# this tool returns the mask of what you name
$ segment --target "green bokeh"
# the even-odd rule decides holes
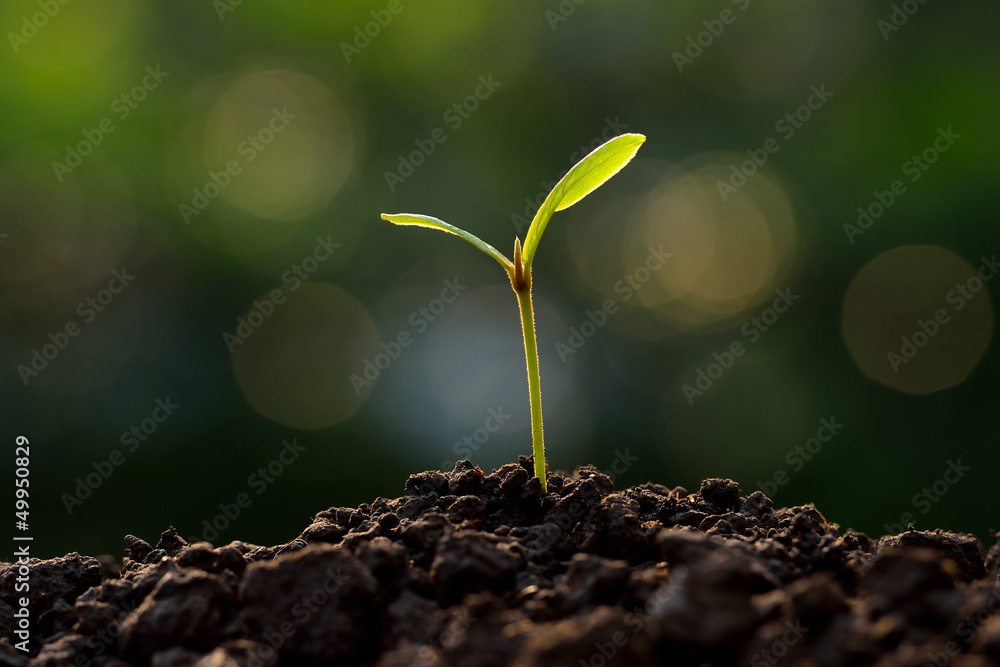
[[[930,395],[908,395],[870,381],[854,362],[841,335],[841,303],[854,274],[882,252],[904,245],[942,245],[975,267],[999,250],[997,175],[1000,53],[995,36],[995,3],[846,2],[830,4],[632,0],[522,3],[395,0],[369,3],[190,2],[11,0],[0,9],[0,197],[0,341],[3,434],[10,450],[0,467],[12,490],[14,436],[31,438],[31,531],[35,555],[121,553],[126,532],[151,540],[170,525],[193,536],[245,491],[252,501],[215,541],[283,542],[296,536],[316,511],[400,495],[407,475],[457,458],[461,442],[483,468],[497,466],[531,450],[516,303],[496,265],[453,238],[383,223],[380,212],[422,212],[464,227],[509,255],[518,215],[611,124],[649,137],[637,160],[588,199],[552,219],[535,267],[542,388],[551,466],[569,470],[585,462],[610,469],[619,451],[639,459],[615,479],[618,487],[650,481],[695,489],[704,476],[732,477],[748,492],[781,469],[790,474],[775,503],[815,503],[829,520],[876,535],[910,511],[917,527],[972,531],[985,540],[996,527],[992,471],[996,470],[997,352],[991,345],[965,382]],[[801,299],[706,392],[690,405],[680,387],[741,336],[740,324],[767,305],[759,301],[706,327],[677,326],[669,304],[644,312],[637,297],[563,364],[554,346],[602,304],[626,254],[615,234],[633,229],[637,208],[670,170],[717,153],[732,161],[779,135],[774,124],[823,84],[835,94],[769,157],[760,177],[777,184],[794,214],[795,243],[782,274]],[[327,237],[340,245],[308,278],[337,286],[362,303],[378,328],[379,340],[342,341],[358,369],[403,331],[414,341],[359,398],[344,377],[329,378],[358,411],[348,420],[314,431],[297,430],[255,412],[241,390],[224,338],[263,295],[289,284],[284,275]],[[949,127],[962,136],[852,245],[842,227],[901,175],[902,165]],[[26,386],[18,369],[72,319],[83,330]],[[298,117],[249,162],[239,146],[285,103]],[[123,266],[137,277],[90,322],[76,309]],[[69,514],[62,497],[118,449],[125,461]],[[469,290],[423,331],[410,319],[458,275]],[[832,416],[845,427],[799,470],[784,459]],[[132,452],[120,439],[168,397],[180,407]],[[180,208],[225,170],[229,157],[242,169],[187,223]],[[293,438],[306,449],[263,489],[249,479]],[[913,501],[959,458],[972,469],[934,504]],[[435,148],[403,181],[388,187],[386,174],[421,145]],[[70,173],[57,174],[52,165],[89,136],[101,139]],[[482,444],[473,436],[498,404],[515,416]],[[485,81],[499,84],[469,113],[452,112]],[[579,261],[591,228],[605,229],[593,260]],[[132,92],[157,66],[169,74],[134,100]],[[689,38],[708,44],[679,69]],[[289,202],[299,207],[283,219],[264,217]],[[894,12],[907,21],[883,36]],[[312,349],[306,333],[291,348]]]

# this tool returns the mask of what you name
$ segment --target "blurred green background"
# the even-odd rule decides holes
[[[508,254],[550,186],[585,153],[621,131],[648,135],[636,159],[596,193],[552,219],[534,265],[534,290],[549,463],[565,471],[587,462],[615,473],[618,488],[650,481],[695,490],[707,476],[734,478],[747,493],[766,486],[779,506],[814,502],[829,520],[878,536],[905,523],[972,532],[987,540],[996,520],[998,358],[994,330],[990,262],[1000,248],[997,226],[1000,75],[996,3],[561,1],[517,3],[414,0],[338,3],[11,0],[2,4],[0,285],[5,494],[13,513],[14,436],[29,437],[33,555],[122,553],[126,532],[153,540],[171,524],[185,537],[272,544],[290,540],[321,510],[400,495],[407,475],[469,456],[487,471],[530,452],[529,408],[516,300],[496,263],[454,237],[382,222],[379,212],[431,214],[470,230]]]

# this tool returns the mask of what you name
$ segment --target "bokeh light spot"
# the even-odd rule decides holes
[[[422,88],[430,87],[454,92],[456,85],[461,89],[470,84],[474,87],[476,75],[496,74],[502,84],[512,80],[531,61],[543,23],[514,5],[485,3],[453,3],[441,0],[425,0],[418,4],[403,3],[405,9],[385,31],[385,43],[393,45],[396,58],[391,61],[391,68],[405,68],[409,78],[419,81]]]
[[[975,268],[951,251],[936,246],[904,246],[879,255],[857,273],[845,295],[842,317],[842,332],[851,356],[867,376],[885,385],[906,393],[927,394],[958,384],[966,379],[981,359],[992,337],[993,314],[990,296],[984,281],[992,277],[988,264]]]
[[[284,221],[299,219],[324,207],[341,187],[354,167],[357,131],[345,108],[331,90],[312,76],[290,70],[266,70],[245,75],[230,86],[220,97],[206,120],[202,153],[206,170],[219,174],[219,178],[206,181],[205,188],[220,191],[223,198],[238,209],[262,218]],[[227,164],[238,166],[228,173]]]
[[[79,301],[108,280],[108,273],[124,264],[134,269],[134,262],[124,259],[134,240],[136,220],[135,208],[127,179],[114,164],[103,162],[99,173],[74,174],[75,178],[59,183],[46,168],[54,156],[50,150],[26,148],[10,153],[0,167],[0,200],[5,201],[5,217],[0,240],[4,253],[0,268],[0,285],[17,285],[17,289],[0,291],[0,306],[7,308],[6,314],[24,333],[36,325],[49,326],[54,312],[61,325],[72,314]]]
[[[593,286],[613,298],[641,306],[672,327],[690,331],[711,331],[726,327],[772,297],[798,258],[798,232],[792,209],[783,188],[769,175],[760,171],[734,192],[720,193],[719,183],[729,183],[730,165],[746,159],[743,155],[696,156],[665,172],[643,198],[626,199],[596,211],[576,234],[576,242],[571,245],[582,276]],[[626,218],[625,230],[610,221]],[[660,261],[659,257],[667,252],[671,258]]]
[[[369,394],[370,386],[357,393],[349,377],[363,369],[364,355],[378,346],[378,331],[368,312],[355,298],[339,287],[318,283],[302,283],[297,291],[285,290],[285,303],[274,303],[272,291],[260,296],[241,317],[244,326],[235,328],[243,343],[234,343],[233,365],[237,380],[248,401],[260,413],[278,422],[300,429],[320,429],[343,421],[354,415]]]
[[[114,47],[125,34],[141,32],[136,21],[144,12],[143,4],[128,0],[99,0],[91,2],[16,2],[8,4],[0,16],[6,28],[5,36],[18,59],[38,69],[51,71],[72,70],[94,63]]]

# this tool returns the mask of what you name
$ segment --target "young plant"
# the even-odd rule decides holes
[[[531,292],[532,285],[531,268],[539,242],[549,220],[555,212],[568,208],[596,189],[625,166],[634,156],[646,137],[640,134],[623,134],[601,145],[572,167],[548,194],[530,224],[523,246],[519,238],[515,237],[512,262],[490,245],[469,232],[433,217],[414,214],[382,214],[381,218],[398,225],[413,225],[431,228],[459,236],[495,259],[507,273],[519,304],[526,360],[530,403],[531,425],[535,472],[541,483],[542,492],[546,493],[546,483],[540,381]]]

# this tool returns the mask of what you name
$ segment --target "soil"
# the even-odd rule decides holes
[[[409,476],[404,497],[323,511],[293,541],[268,548],[237,541],[214,549],[209,543],[187,544],[171,527],[154,544],[126,535],[124,564],[77,554],[30,562],[30,654],[13,649],[18,565],[0,564],[0,666],[240,666],[315,665],[442,666],[769,665],[983,666],[1000,664],[999,545],[985,556],[975,537],[947,532],[909,532],[876,540],[828,522],[812,505],[778,509],[759,491],[743,497],[735,481],[709,478],[696,493],[647,484],[615,492],[609,478],[589,465],[571,474],[550,473],[546,496],[532,475],[533,459],[524,457],[487,475],[465,460],[449,473],[431,471]]]

